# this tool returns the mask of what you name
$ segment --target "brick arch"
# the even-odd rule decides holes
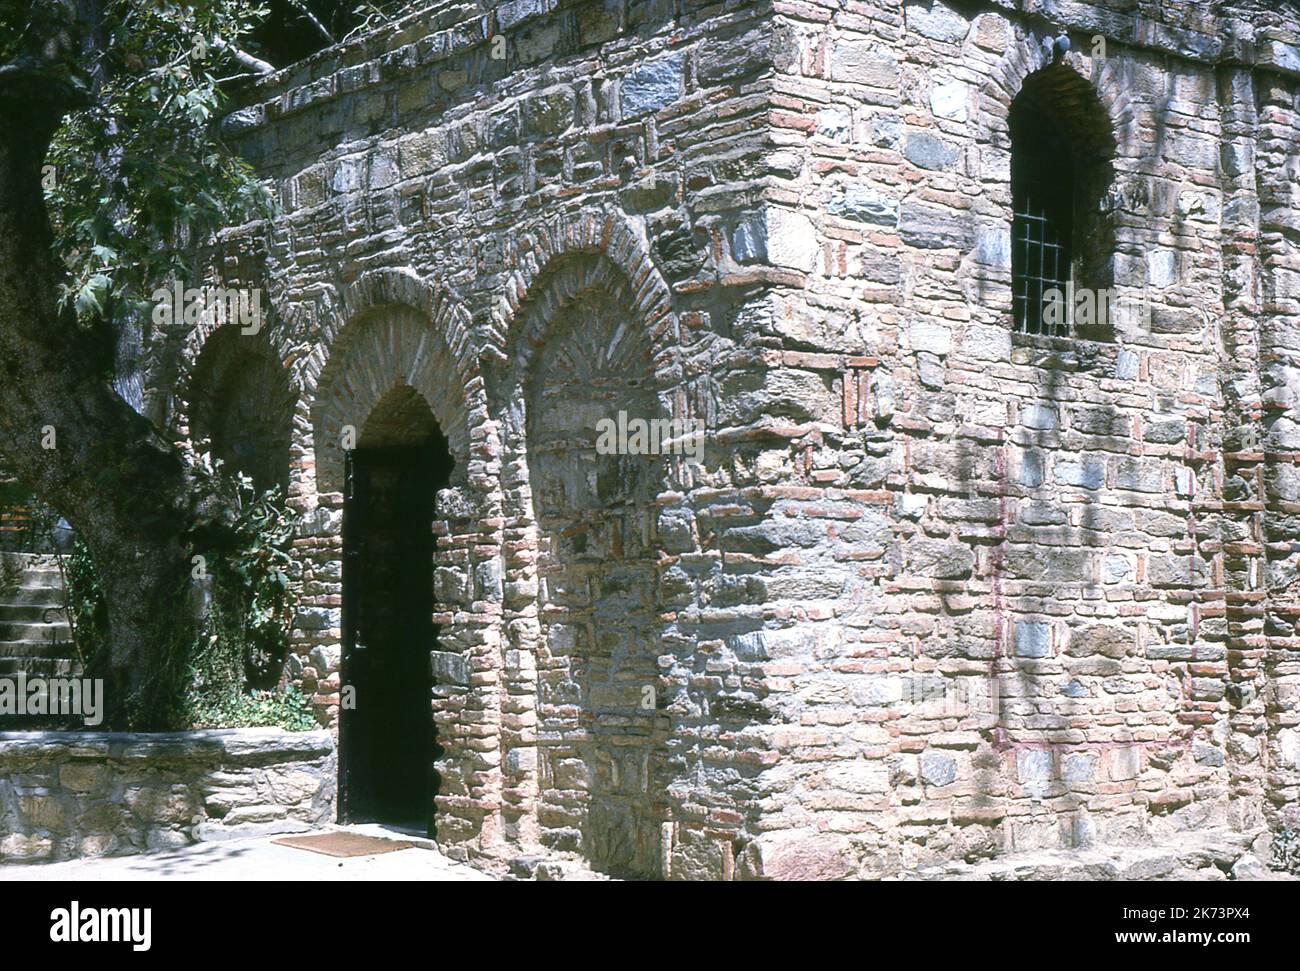
[[[657,399],[662,417],[695,418],[695,401],[685,386],[677,323],[667,285],[631,233],[619,218],[592,216],[535,229],[529,254],[511,275],[512,283],[497,310],[509,316],[496,319],[482,357],[497,364],[492,388],[498,423],[496,445],[514,460],[504,464],[502,485],[508,493],[518,489],[530,509],[531,489],[527,468],[526,401],[537,358],[567,310],[594,296],[624,308],[628,319],[616,338],[620,346],[607,349],[609,357],[633,356],[633,345],[646,345],[650,359],[647,385]],[[671,480],[683,470],[672,462],[667,474]],[[548,255],[544,261],[535,258],[538,253]]]
[[[419,311],[430,322],[462,374],[468,372],[475,364],[470,318],[457,297],[441,285],[427,281],[410,268],[379,268],[368,270],[340,292],[340,311],[322,324],[321,339],[328,344],[333,344],[350,321],[372,308],[387,305],[404,305]]]
[[[629,591],[652,591],[658,554],[657,511],[672,460],[596,456],[591,420],[625,407],[630,415],[687,417],[678,334],[668,289],[630,225],[617,215],[593,214],[559,219],[523,232],[514,245],[512,270],[488,338],[502,420],[502,491],[517,498],[508,515],[507,531],[518,538],[502,560],[509,584],[536,593],[506,609],[510,646],[548,676],[528,681],[506,671],[513,713],[525,708],[543,730],[528,736],[502,738],[505,754],[533,750],[504,781],[510,802],[520,806],[540,804],[540,815],[579,812],[579,823],[541,833],[542,843],[585,853],[597,869],[643,876],[660,874],[659,842],[670,770],[663,724],[636,704],[639,689],[657,684],[660,647],[659,618],[650,603]],[[623,724],[644,744],[611,745],[613,726]],[[589,601],[571,592],[586,584]],[[589,782],[574,781],[577,764]]]
[[[637,294],[631,282],[619,267],[599,252],[573,252],[559,258],[535,281],[532,293],[522,306],[510,346],[510,369],[523,381],[534,365],[535,359],[557,321],[570,306],[592,294],[599,294],[625,308],[629,317],[617,336],[620,345],[635,343],[645,344],[651,357],[657,384],[668,384],[675,375],[676,345],[656,338],[666,333],[665,327],[657,329],[643,317],[638,309]]]
[[[1121,147],[1137,134],[1136,119],[1117,58],[1102,57],[1094,59],[1082,50],[1073,50],[1055,63],[1075,76],[1077,83],[1069,85],[1080,98],[1087,92],[1094,96],[1100,112],[1092,121],[1098,125],[1104,124],[1108,136]],[[998,104],[1004,110],[990,114],[990,130],[1004,147],[1009,147],[1008,115],[1012,102],[1021,91],[1030,76],[1052,66],[1054,62],[1042,45],[1043,35],[1019,30],[1017,39],[987,74],[988,79],[980,90],[980,97]]]
[[[379,401],[394,388],[408,386],[422,395],[448,439],[457,465],[455,478],[464,479],[470,464],[472,418],[486,416],[482,383],[472,344],[469,315],[451,295],[405,268],[369,270],[341,291],[336,313],[327,316],[321,326],[318,351],[305,362],[301,377],[310,397],[309,413],[318,494],[338,493],[342,490],[343,454],[340,444],[344,426],[351,425],[359,432]]]
[[[561,304],[553,302],[564,294],[553,289],[557,281],[565,281],[564,268],[575,265],[569,258],[584,255],[592,265],[590,285],[613,284],[623,289],[629,306],[654,344],[656,355],[677,347],[680,339],[669,288],[650,258],[646,241],[625,216],[612,211],[567,213],[524,228],[511,242],[507,259],[512,265],[485,339],[484,355],[500,362],[515,361],[514,355],[522,345],[519,332],[540,316],[545,322]],[[561,287],[579,286],[582,281],[560,282]]]
[[[250,476],[260,490],[275,486],[286,491],[290,483],[293,416],[300,399],[284,360],[273,343],[261,334],[243,334],[235,325],[213,329],[187,374],[183,404],[186,433],[193,443],[205,442],[213,457]]]
[[[284,367],[286,380],[295,398],[301,400],[302,388],[289,364],[295,356],[287,334],[292,331],[273,300],[269,308],[264,308],[262,325],[256,334],[238,334],[238,338],[231,336],[239,332],[241,325],[237,322],[223,321],[214,315],[205,315],[186,335],[179,352],[175,374],[176,410],[173,420],[180,435],[185,438],[191,434],[191,399],[196,372],[210,344],[220,334],[223,338],[230,335],[232,340],[244,339],[264,345]]]
[[[979,131],[991,145],[992,166],[1014,164],[1013,126],[1016,112],[1024,112],[1021,118],[1046,117],[1073,163],[1074,238],[1089,245],[1075,247],[1072,260],[1078,286],[1107,290],[1113,283],[1113,254],[1122,246],[1123,233],[1115,214],[1127,178],[1139,166],[1136,122],[1118,58],[1092,57],[1089,37],[1077,34],[1073,38],[1075,50],[1055,59],[1042,42],[1051,34],[1018,26],[1003,56],[988,59],[980,95]],[[1015,221],[1010,204],[1001,209],[994,194],[992,208],[983,214],[1000,218],[1008,228]],[[1083,329],[1076,335],[1109,341],[1116,335],[1112,326]],[[983,278],[998,288],[1011,282],[1013,255],[1004,270]],[[1036,126],[1021,126],[1020,137],[1039,130]],[[1030,137],[1020,145],[1030,150],[1035,139]],[[1009,288],[1004,299],[1015,304]],[[1007,204],[1015,189],[1008,185]]]

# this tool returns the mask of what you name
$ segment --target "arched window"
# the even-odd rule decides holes
[[[209,444],[213,457],[250,477],[260,492],[275,487],[287,491],[294,398],[285,370],[264,338],[242,334],[238,328],[225,326],[212,335],[197,362],[191,380],[190,424],[192,440]]]
[[[1106,115],[1090,84],[1064,64],[1054,64],[1029,76],[1011,106],[1012,271],[1014,328],[1024,334],[1108,340],[1112,332],[1106,299],[1113,277],[1112,261],[1114,233],[1106,203],[1113,176],[1112,164],[1114,142]]]

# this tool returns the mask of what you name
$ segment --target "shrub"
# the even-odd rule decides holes
[[[178,710],[171,718],[177,729],[272,726],[302,731],[316,726],[306,696],[280,682],[298,597],[295,564],[289,552],[298,520],[277,489],[259,493],[245,475],[224,476],[234,516],[218,548],[204,552],[205,577],[197,582],[203,603],[196,638],[185,661],[186,685]],[[106,622],[102,591],[88,549],[78,540],[65,562],[67,604],[77,646],[91,672],[104,662]]]
[[[189,727],[197,729],[211,728],[264,727],[273,726],[292,731],[306,731],[318,727],[308,698],[291,685],[278,690],[216,693],[211,691],[195,694],[188,704]]]

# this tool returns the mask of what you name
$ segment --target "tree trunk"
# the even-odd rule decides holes
[[[110,646],[107,661],[106,705],[114,727],[165,728],[181,689],[177,668],[183,666],[195,626],[189,604],[189,545],[196,516],[195,487],[178,452],[111,389],[111,342],[79,326],[72,311],[59,311],[56,292],[64,271],[52,254],[52,232],[41,189],[41,170],[52,135],[73,103],[68,91],[21,72],[0,76],[0,274],[0,461],[71,524],[92,553],[107,602]]]

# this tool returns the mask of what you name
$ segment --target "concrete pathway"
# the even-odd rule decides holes
[[[342,827],[350,832],[420,843],[417,847],[369,856],[341,858],[272,843],[278,836],[204,843],[159,853],[36,864],[0,866],[0,880],[74,881],[143,880],[206,880],[219,881],[302,880],[485,881],[493,878],[469,866],[446,859],[432,842],[383,827],[366,825]]]

